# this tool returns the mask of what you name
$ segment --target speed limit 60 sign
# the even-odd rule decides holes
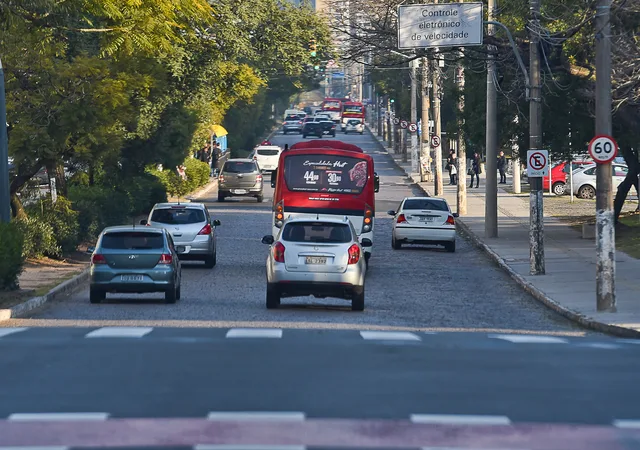
[[[590,142],[588,146],[588,151],[593,160],[597,163],[604,164],[611,162],[616,157],[618,150],[617,142],[610,136],[606,135],[596,135]]]

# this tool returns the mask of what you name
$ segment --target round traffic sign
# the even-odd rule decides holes
[[[440,143],[440,139],[439,136],[435,135],[431,137],[431,146],[434,147],[439,147]]]
[[[407,121],[406,120],[402,120],[400,123],[400,125],[402,129],[406,129],[408,126],[409,125]]]
[[[418,124],[412,123],[408,125],[408,128],[411,133],[416,132],[418,128],[417,125]]]
[[[400,123],[400,119],[396,117],[397,118],[394,118],[393,122],[395,125],[399,125]]]
[[[542,170],[546,167],[547,163],[547,159],[544,153],[540,152],[533,152],[529,157],[528,165],[534,170]]]
[[[597,135],[589,142],[588,151],[590,155],[596,163],[603,164],[609,163],[616,157],[618,150],[618,144],[613,137],[606,135]]]

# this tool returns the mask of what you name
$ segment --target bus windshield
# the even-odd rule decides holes
[[[338,111],[341,107],[341,106],[340,102],[336,101],[327,101],[329,102],[324,102],[323,107],[323,109],[338,109]]]
[[[344,108],[344,112],[347,113],[353,113],[360,114],[363,112],[363,108],[362,106],[350,105],[345,105]]]
[[[368,164],[366,160],[346,156],[328,155],[289,155],[285,160],[284,177],[287,187],[291,191],[360,194],[363,190],[368,178]]]

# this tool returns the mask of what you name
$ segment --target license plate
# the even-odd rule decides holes
[[[306,257],[306,264],[321,265],[326,264],[327,260],[327,258],[325,257]]]
[[[140,282],[144,281],[144,276],[142,275],[121,275],[121,281],[124,282]]]
[[[434,218],[432,217],[420,217],[419,220],[423,222],[433,222],[434,220]]]
[[[244,189],[237,189],[233,191],[235,194],[245,194],[248,192]]]

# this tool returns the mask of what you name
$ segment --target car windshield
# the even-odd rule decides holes
[[[258,149],[257,152],[258,155],[267,156],[274,156],[279,154],[279,150],[275,149]]]
[[[346,123],[348,123],[348,125],[355,126],[360,124],[361,122],[358,120],[350,120]]]
[[[448,211],[447,203],[443,201],[426,198],[424,199],[407,199],[404,204],[403,209],[406,210],[429,210]]]
[[[349,243],[352,239],[351,228],[346,224],[315,222],[295,222],[286,225],[283,231],[282,240],[293,242],[333,243]]]
[[[188,224],[200,223],[205,221],[205,214],[201,209],[191,208],[185,208],[181,209],[177,208],[172,208],[170,209],[157,209],[153,211],[151,221],[154,222],[173,225]]]
[[[257,171],[254,162],[236,161],[228,161],[223,168],[223,172],[234,173],[252,173]]]
[[[126,250],[151,249],[160,249],[164,248],[164,237],[159,233],[127,231],[121,232],[108,232],[103,235],[101,243],[101,247],[105,249]]]
[[[288,115],[285,120],[288,121],[295,121],[299,120],[299,117],[296,115]]]

